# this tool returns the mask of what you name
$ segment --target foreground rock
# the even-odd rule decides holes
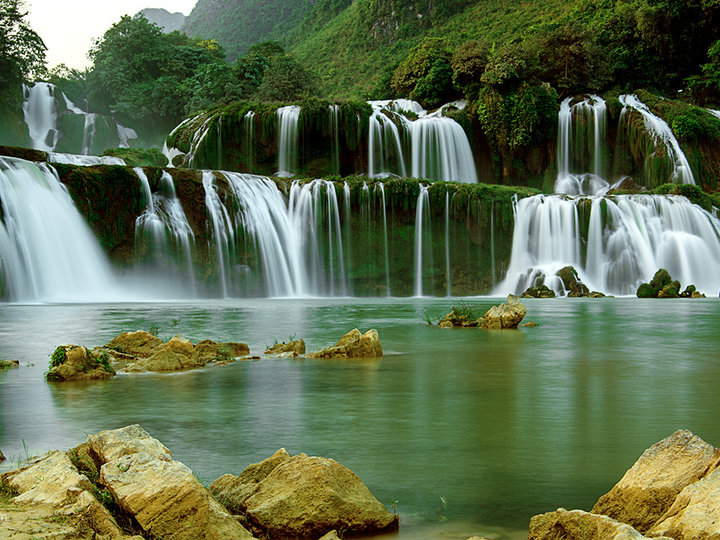
[[[482,318],[481,328],[490,329],[506,329],[517,328],[527,313],[527,309],[515,295],[508,295],[508,300],[507,304],[500,304],[489,309]]]
[[[647,538],[632,527],[606,516],[593,514],[579,510],[569,511],[561,508],[556,511],[531,517],[528,540],[552,539],[577,540],[643,540]],[[663,537],[663,540],[672,540]]]
[[[64,345],[57,348],[51,355],[50,368],[46,375],[47,381],[70,381],[107,379],[114,377],[116,373],[110,364],[110,356],[104,352],[88,351],[85,347],[74,345]]]
[[[375,358],[383,356],[383,351],[377,330],[373,329],[369,330],[362,335],[358,329],[354,329],[342,337],[335,345],[306,355],[309,358]]]
[[[2,482],[19,494],[10,501],[21,511],[25,505],[42,505],[56,515],[64,515],[63,520],[58,520],[61,531],[47,531],[47,538],[124,538],[128,534],[140,534],[147,538],[199,539],[252,538],[251,534],[211,496],[185,465],[172,459],[170,451],[139,426],[130,427],[89,435],[86,443],[68,452],[52,452],[21,469],[2,475]],[[100,500],[114,510],[114,515],[102,504]]]
[[[302,454],[292,456],[281,448],[274,455],[259,463],[249,466],[240,476],[226,475],[216,480],[210,487],[211,492],[229,508],[233,513],[244,516],[244,524],[257,534],[276,538],[318,538],[335,530],[342,530],[348,533],[372,533],[395,530],[398,525],[398,517],[390,513],[371,493],[355,474],[332,459],[313,457]]]
[[[19,366],[19,361],[17,360],[0,360],[0,370],[4,369],[13,368],[18,368]]]
[[[620,539],[667,538],[678,540],[710,538],[720,538],[720,451],[686,430],[680,430],[646,450],[633,466],[611,490],[600,498],[590,513],[579,510],[568,511],[563,509],[533,517],[531,521],[529,538],[534,540],[564,538],[568,540],[616,538]]]
[[[670,508],[678,495],[682,490],[705,476],[717,466],[720,459],[720,451],[686,430],[680,430],[649,448],[627,472],[611,491],[601,497],[592,509],[593,513],[606,515],[633,526],[639,531],[645,533]]]

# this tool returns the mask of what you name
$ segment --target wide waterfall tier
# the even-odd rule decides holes
[[[475,160],[465,129],[451,117],[463,104],[450,104],[429,116],[419,104],[406,100],[378,102],[276,107],[269,105],[257,109],[257,105],[239,102],[221,111],[207,111],[185,120],[171,133],[166,142],[168,155],[184,154],[183,164],[194,168],[229,170],[285,177],[365,174],[373,178],[396,176],[474,183],[478,181]]]
[[[660,183],[669,182],[687,184],[696,184],[690,165],[675,136],[667,122],[650,111],[648,107],[638,99],[637,95],[622,95],[618,98],[623,106],[621,114],[618,136],[619,140],[618,144],[627,144],[631,150],[639,154],[644,160],[645,175],[650,183]],[[644,134],[633,128],[631,116],[633,112],[642,118],[645,132],[649,135],[650,140],[642,140]]]
[[[2,219],[0,226],[0,296],[16,302],[61,301],[94,301],[116,299],[121,296],[112,270],[96,239],[75,207],[66,189],[59,181],[53,169],[48,166],[16,159],[0,157],[0,200],[2,204]]]
[[[74,103],[51,83],[39,82],[31,86],[23,86],[24,99],[23,108],[24,116],[30,136],[32,147],[39,150],[69,154],[83,155],[100,154],[107,148],[120,147],[128,147],[130,141],[137,138],[137,132],[119,124],[112,118],[83,110]]]
[[[515,226],[511,259],[506,278],[496,288],[497,294],[518,293],[543,283],[560,294],[565,294],[561,280],[555,274],[564,266],[574,266],[584,284],[592,290],[619,295],[634,295],[640,283],[649,281],[659,268],[664,268],[684,286],[693,284],[701,291],[714,296],[720,288],[720,220],[683,197],[637,195],[609,197],[590,197],[536,196],[517,201],[515,205]]]

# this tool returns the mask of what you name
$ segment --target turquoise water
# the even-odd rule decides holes
[[[402,537],[465,538],[475,533],[509,539],[525,537],[530,516],[560,507],[587,509],[623,475],[645,448],[680,428],[687,428],[716,445],[720,444],[720,346],[720,300],[662,300],[616,299],[527,299],[528,317],[539,326],[511,331],[444,329],[428,326],[416,312],[440,316],[450,310],[450,299],[244,300],[165,304],[0,306],[0,358],[21,360],[22,368],[0,372],[0,448],[13,464],[28,453],[70,448],[82,442],[88,433],[138,423],[163,442],[207,484],[225,472],[237,473],[280,448],[333,458],[353,470],[385,505],[397,501]],[[102,345],[124,330],[149,329],[152,323],[159,325],[163,339],[178,331],[195,342],[201,339],[247,342],[255,355],[266,346],[294,335],[305,339],[310,350],[328,346],[353,327],[378,329],[387,356],[378,360],[343,360],[263,359],[175,374],[122,375],[109,381],[47,385],[43,378],[49,355],[58,344]],[[483,312],[499,299],[469,300]]]

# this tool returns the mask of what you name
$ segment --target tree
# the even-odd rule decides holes
[[[453,73],[452,80],[455,86],[463,91],[465,95],[468,99],[476,99],[480,88],[480,79],[488,62],[489,48],[484,42],[476,41],[469,41],[462,44],[454,53],[451,63]]]
[[[284,55],[274,59],[264,73],[262,81],[255,93],[256,98],[265,101],[297,101],[309,97],[313,93],[315,86],[313,77],[292,55]]]
[[[42,40],[38,35],[29,25],[25,19],[27,13],[24,9],[24,2],[20,0],[0,0],[0,109],[8,110],[18,107],[22,99],[21,84],[32,76],[43,72],[45,67],[45,56],[46,48]]]
[[[450,99],[455,93],[452,81],[452,69],[450,64],[452,53],[446,40],[438,38],[427,38],[412,50],[406,59],[395,69],[391,81],[391,87],[397,94],[406,96],[419,101],[426,107],[433,107],[441,104],[445,100]]]

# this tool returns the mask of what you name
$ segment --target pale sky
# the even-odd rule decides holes
[[[99,38],[115,23],[119,21],[122,15],[133,15],[144,8],[163,8],[172,13],[181,12],[188,15],[198,0],[25,0],[25,5],[29,13],[28,17],[31,27],[40,35],[48,49],[46,57],[49,68],[64,62],[68,67],[82,69],[90,64],[87,55],[94,38]]]

